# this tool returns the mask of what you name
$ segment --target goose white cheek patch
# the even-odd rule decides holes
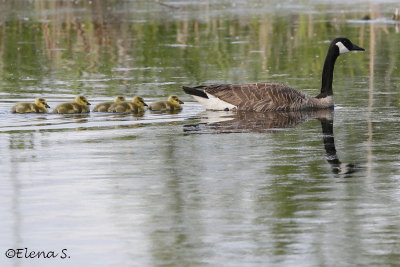
[[[350,51],[342,42],[337,42],[336,44],[339,48],[339,53],[342,54],[346,53]]]

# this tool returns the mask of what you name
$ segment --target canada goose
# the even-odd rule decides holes
[[[159,101],[155,102],[150,105],[149,109],[153,111],[171,111],[180,110],[182,109],[181,104],[184,104],[184,102],[179,99],[176,95],[172,95],[171,97],[170,95],[166,101]]]
[[[144,106],[147,106],[142,97],[135,96],[132,100],[133,101],[124,101],[116,103],[113,103],[108,110],[108,112],[128,113],[137,113],[144,112]]]
[[[90,111],[89,106],[90,104],[85,96],[79,96],[75,97],[74,102],[68,102],[60,104],[55,108],[53,112],[55,113],[64,114],[85,113],[89,113]]]
[[[120,102],[125,101],[125,98],[122,96],[119,96],[115,97],[114,101],[110,101],[101,103],[95,106],[95,109],[94,107],[93,112],[107,112],[109,108],[112,104]]]
[[[18,103],[11,108],[11,112],[14,113],[47,113],[47,108],[50,108],[50,106],[49,106],[44,98],[36,98],[34,102],[32,103],[28,102],[24,102]]]
[[[345,38],[336,38],[330,44],[323,68],[322,79],[321,93],[315,97],[309,96],[299,91],[285,85],[276,83],[266,83],[268,82],[259,83],[236,85],[226,84],[205,86],[189,87],[183,87],[183,90],[194,97],[197,101],[208,109],[215,110],[235,110],[263,112],[268,111],[292,111],[310,109],[316,109],[333,108],[333,95],[332,84],[335,61],[339,55],[352,51],[364,51],[366,50],[355,45],[349,40]]]

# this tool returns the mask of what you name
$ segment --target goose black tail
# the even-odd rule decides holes
[[[203,91],[198,89],[206,88],[204,87],[206,86],[189,87],[183,86],[183,90],[188,94],[198,96],[204,98],[208,98],[207,94]]]

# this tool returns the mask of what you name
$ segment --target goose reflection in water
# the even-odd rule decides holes
[[[342,175],[348,177],[357,170],[358,166],[352,163],[346,164],[341,162],[338,157],[334,142],[333,123],[333,110],[328,109],[324,110],[307,111],[295,112],[271,112],[267,113],[245,112],[240,112],[228,115],[224,112],[213,112],[207,111],[199,115],[201,123],[184,125],[184,132],[188,134],[204,134],[227,133],[272,133],[277,132],[286,128],[293,128],[300,124],[309,120],[316,119],[321,122],[323,141],[326,153],[326,161],[330,164],[332,172],[338,175]]]
[[[328,162],[331,166],[333,173],[343,175],[348,175],[355,172],[358,168],[355,164],[351,163],[345,164],[341,162],[338,158],[336,150],[334,141],[333,126],[333,120],[325,118],[318,118],[321,122],[323,137],[323,141],[326,153],[326,158]]]

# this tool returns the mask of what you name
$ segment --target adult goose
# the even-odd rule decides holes
[[[227,110],[250,111],[260,112],[273,111],[294,111],[312,109],[319,109],[332,108],[334,104],[333,99],[333,95],[332,84],[335,61],[339,55],[352,51],[365,51],[365,49],[359,47],[346,38],[336,38],[330,44],[323,68],[322,79],[321,93],[314,97],[305,94],[299,91],[285,85],[277,83],[270,83],[266,82],[236,85],[228,84],[223,84],[206,86],[188,87],[183,86],[183,90],[194,97],[197,101],[208,109],[213,110]]]

